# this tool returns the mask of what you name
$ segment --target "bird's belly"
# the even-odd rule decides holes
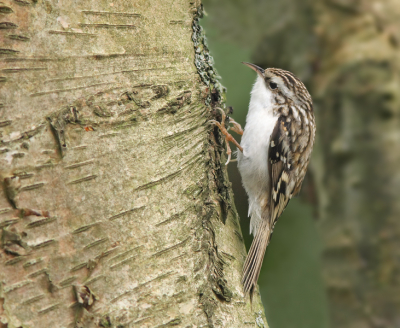
[[[267,112],[260,112],[262,113],[249,114],[247,118],[241,145],[243,148],[243,153],[239,152],[238,155],[238,168],[241,175],[243,184],[248,194],[249,198],[258,199],[264,195],[266,196],[269,192],[268,153],[270,137],[277,121],[277,117],[274,116]]]
[[[238,168],[241,175],[243,185],[247,193],[250,198],[258,199],[263,193],[267,192],[268,186],[269,176],[268,171],[267,156],[263,156],[263,154],[246,154],[238,153]],[[259,151],[263,151],[262,149]]]

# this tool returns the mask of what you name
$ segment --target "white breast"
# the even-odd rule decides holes
[[[250,103],[243,135],[241,142],[243,149],[243,154],[238,150],[238,168],[242,178],[242,182],[249,198],[249,216],[251,216],[250,228],[250,232],[255,235],[258,225],[261,219],[261,208],[260,203],[264,200],[269,198],[269,194],[268,155],[269,141],[278,117],[273,115],[272,106],[272,92],[266,87],[262,78],[258,76],[251,93]]]

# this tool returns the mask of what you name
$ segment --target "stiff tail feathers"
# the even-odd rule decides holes
[[[242,278],[242,282],[244,290],[245,295],[250,294],[250,300],[252,303],[253,294],[256,287],[262,264],[266,249],[270,240],[272,230],[268,221],[264,219],[260,224],[257,230],[256,235],[252,243],[244,264]]]

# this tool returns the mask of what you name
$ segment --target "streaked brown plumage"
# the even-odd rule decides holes
[[[311,96],[302,82],[290,72],[281,69],[271,68],[265,70],[253,64],[243,63],[257,72],[258,77],[252,91],[248,114],[238,154],[238,167],[242,177],[242,181],[249,198],[250,230],[255,236],[244,264],[242,281],[245,294],[250,293],[251,300],[258,279],[266,248],[269,242],[275,223],[286,207],[290,199],[299,192],[305,175],[314,143],[315,131],[315,123]],[[233,137],[228,133],[223,124],[218,124],[227,141],[232,141]],[[233,130],[240,133],[242,130],[235,125]],[[231,123],[235,123],[231,118]]]

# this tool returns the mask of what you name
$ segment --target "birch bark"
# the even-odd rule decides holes
[[[75,1],[5,0],[0,6],[0,84],[0,167],[1,173],[0,210],[1,245],[0,260],[0,327],[7,327],[267,327],[260,299],[258,294],[252,307],[242,294],[240,275],[245,253],[241,232],[225,167],[220,165],[223,148],[218,133],[206,124],[221,102],[222,88],[217,81],[198,21],[201,9],[200,1]]]

